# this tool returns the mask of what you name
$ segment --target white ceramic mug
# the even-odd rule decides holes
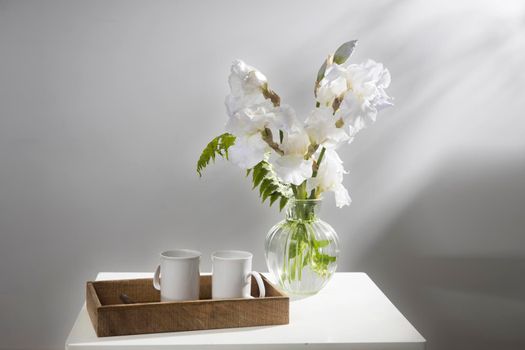
[[[251,277],[254,276],[259,288],[259,297],[265,297],[265,288],[262,278],[259,273],[252,271],[252,259],[253,255],[249,252],[233,250],[226,250],[222,251],[217,251],[212,254],[212,299],[242,298],[251,298]]]
[[[197,251],[185,249],[177,249],[164,252],[160,254],[161,259],[161,263],[156,269],[153,280],[153,287],[161,292],[161,301],[199,300],[200,278],[200,273],[199,266],[201,253]]]

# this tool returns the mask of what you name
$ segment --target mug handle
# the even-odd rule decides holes
[[[265,297],[265,290],[264,283],[261,276],[258,272],[254,271],[250,271],[252,272],[249,272],[248,277],[252,275],[255,279],[259,289],[259,298],[261,298]]]
[[[161,290],[160,279],[160,270],[161,266],[159,265],[158,265],[155,271],[153,279],[153,285],[155,289],[160,291]]]

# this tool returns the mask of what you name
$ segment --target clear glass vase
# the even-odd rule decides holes
[[[286,210],[286,218],[270,229],[266,238],[265,248],[266,260],[270,272],[283,290],[292,295],[308,295],[315,294],[325,286],[336,270],[339,251],[339,239],[333,228],[327,223],[317,218],[321,203],[321,199],[311,199],[299,200],[291,200]]]

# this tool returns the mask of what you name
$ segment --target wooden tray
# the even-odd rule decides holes
[[[266,290],[266,297],[249,299],[229,299],[215,300],[211,299],[211,275],[200,275],[200,300],[176,302],[160,302],[160,293],[152,287],[152,279],[137,279],[87,282],[86,289],[86,306],[97,336],[101,337],[110,336],[211,329],[288,324],[289,320],[289,298],[275,287],[263,276],[264,283]],[[258,295],[258,285],[252,278],[251,292],[252,296]],[[125,294],[135,303],[131,304],[124,304],[120,299],[120,294]]]

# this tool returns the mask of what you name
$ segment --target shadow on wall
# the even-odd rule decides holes
[[[381,234],[379,238],[358,262],[357,267],[367,271],[405,315],[427,339],[429,349],[525,349],[525,278],[525,247],[515,244],[525,233],[525,161],[515,161],[495,164],[457,159],[445,163],[413,200]]]

